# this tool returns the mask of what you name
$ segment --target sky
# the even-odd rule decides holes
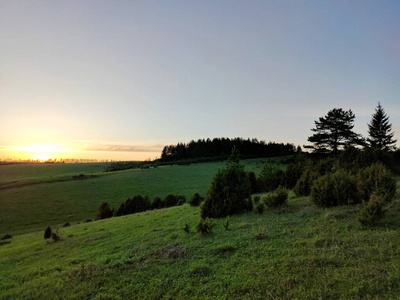
[[[313,1],[122,1],[70,1],[0,0],[0,158],[85,158],[127,160],[152,159],[159,156],[164,145],[204,138],[225,137],[240,137],[305,145],[316,120],[334,108],[350,109],[356,114],[355,131],[367,137],[367,125],[379,101],[390,118],[396,138],[400,139],[400,2],[395,0]]]

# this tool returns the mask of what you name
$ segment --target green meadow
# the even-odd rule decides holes
[[[60,227],[67,222],[74,223],[95,218],[99,206],[104,202],[109,202],[112,206],[117,207],[128,198],[138,194],[147,195],[152,199],[157,196],[164,198],[169,194],[180,194],[188,198],[196,192],[204,195],[212,178],[219,168],[224,166],[225,162],[201,163],[200,164],[167,166],[145,169],[136,169],[114,172],[102,172],[107,164],[60,164],[38,165],[0,165],[0,234],[19,234],[43,229],[49,225],[53,227]],[[243,161],[248,171],[260,172],[265,161],[275,161],[280,159],[252,159]],[[86,174],[86,179],[75,179],[71,177]]]
[[[116,207],[127,198],[137,194],[163,197],[169,194],[182,194],[188,197],[195,192],[205,193],[216,171],[224,166],[224,162],[182,165],[104,173],[101,165],[21,165],[1,166],[0,212],[1,235],[11,234],[13,238],[0,240],[0,299],[269,299],[400,299],[400,199],[398,195],[390,205],[385,217],[374,226],[363,228],[357,219],[362,205],[322,208],[315,206],[309,197],[297,197],[291,192],[287,207],[265,210],[263,214],[252,212],[213,220],[215,225],[211,234],[202,235],[195,230],[200,217],[200,208],[186,205],[150,211],[88,223],[82,221],[95,217],[99,205],[106,200]],[[265,162],[278,163],[278,158],[273,160],[257,159],[242,161],[247,171],[259,173]],[[44,240],[44,229],[50,224],[60,237],[61,241]],[[85,179],[72,179],[78,174],[86,174]],[[62,227],[63,222],[71,222],[71,227]],[[396,177],[398,193],[400,177]]]
[[[395,200],[385,219],[374,228],[362,229],[356,219],[360,206],[351,206],[326,209],[317,208],[308,198],[295,198],[291,195],[287,209],[268,209],[261,215],[249,213],[230,217],[228,231],[222,226],[226,219],[217,219],[212,233],[204,237],[194,231],[199,218],[200,208],[186,205],[75,225],[57,230],[63,240],[56,242],[43,240],[43,230],[13,237],[0,247],[0,294],[2,299],[253,299],[398,299],[400,295],[400,237],[398,229],[400,225],[400,199]],[[186,224],[191,228],[189,234],[183,230]]]

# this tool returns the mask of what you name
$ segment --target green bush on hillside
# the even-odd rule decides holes
[[[164,202],[161,198],[157,196],[157,198],[156,196],[151,204],[151,209],[159,209],[164,207]]]
[[[329,173],[316,179],[313,184],[311,190],[311,197],[314,203],[322,207],[329,207],[359,203],[361,203],[361,199],[358,190],[358,186],[356,177],[342,170],[339,170],[334,173]]]
[[[294,187],[301,176],[304,170],[304,165],[300,163],[294,163],[289,165],[287,169],[283,172],[281,179],[281,185],[286,188],[291,189]]]
[[[205,200],[202,205],[201,212],[201,216],[203,219],[209,217],[223,217],[240,213],[247,210],[252,210],[252,202],[249,200],[251,191],[246,172],[244,170],[244,166],[239,164],[239,162],[230,160],[225,168],[219,170],[212,181]]]
[[[96,220],[100,220],[109,218],[113,217],[114,213],[114,209],[113,209],[109,206],[108,202],[103,202],[99,208],[99,211],[96,217]]]
[[[209,234],[211,233],[213,228],[215,225],[212,218],[208,218],[208,217],[204,219],[203,218],[199,221],[196,227],[197,231],[198,232],[204,235]]]
[[[391,173],[382,163],[376,163],[360,171],[359,176],[360,188],[362,195],[363,200],[367,202],[372,194],[375,194],[382,197],[383,201],[388,202],[392,201],[395,195],[396,191],[396,181],[392,178]]]
[[[148,210],[152,207],[151,206],[150,201],[148,196],[144,197],[140,195],[137,195],[132,198],[128,198],[125,202],[121,204],[116,213],[116,216],[119,216],[131,214]]]
[[[190,206],[199,206],[204,199],[199,193],[195,193],[195,195],[194,193],[190,199]]]
[[[258,187],[261,192],[266,192],[274,190],[280,186],[282,179],[283,171],[277,167],[269,163],[268,163],[266,164],[265,164],[259,176],[258,181]]]
[[[282,187],[280,187],[273,192],[268,194],[265,198],[265,204],[269,207],[274,208],[278,207],[287,206],[288,196],[288,190]]]
[[[50,238],[52,234],[52,230],[50,226],[49,226],[45,229],[44,233],[44,237],[45,239],[49,239]]]
[[[311,192],[311,188],[314,181],[318,178],[319,174],[315,171],[313,171],[309,169],[308,169],[304,171],[299,179],[293,189],[293,191],[298,197],[303,196],[309,196]]]
[[[182,205],[187,202],[185,196],[180,195],[176,195],[170,194],[164,200],[164,207],[169,207]]]
[[[257,193],[259,190],[258,182],[256,176],[254,172],[247,172],[246,175],[248,183],[250,187],[250,194]]]
[[[379,196],[375,194],[372,194],[368,202],[364,202],[363,207],[358,218],[359,222],[364,226],[372,225],[374,224],[383,217],[384,213],[383,207],[385,202],[382,197]]]

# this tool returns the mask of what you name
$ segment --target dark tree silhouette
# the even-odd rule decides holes
[[[99,211],[96,217],[96,220],[100,220],[109,218],[113,217],[114,213],[114,209],[113,209],[109,206],[108,202],[103,202],[99,208]]]
[[[358,134],[353,131],[355,115],[351,110],[345,111],[340,108],[336,108],[329,111],[325,117],[320,117],[319,121],[315,121],[315,128],[311,129],[315,133],[307,139],[307,140],[315,145],[311,146],[304,146],[307,148],[312,148],[315,152],[324,153],[328,153],[332,152],[335,154],[344,147],[354,145],[363,145],[364,143],[363,138]]]
[[[389,123],[389,118],[386,114],[385,111],[379,102],[377,108],[376,106],[375,112],[372,116],[371,122],[368,125],[368,129],[369,137],[367,140],[370,146],[374,148],[378,148],[384,150],[391,150],[395,148],[395,144],[397,140],[393,140],[394,132],[391,132],[392,128],[392,124]]]
[[[186,159],[192,159],[208,157],[222,157],[220,156],[228,157],[234,147],[240,152],[243,158],[268,157],[272,156],[289,155],[297,153],[295,145],[287,143],[288,144],[259,141],[256,139],[250,139],[236,138],[232,139],[226,138],[216,138],[212,139],[200,139],[196,141],[193,140],[186,144],[184,143],[179,143],[176,145],[168,145],[163,148],[161,155],[161,161],[165,162]]]

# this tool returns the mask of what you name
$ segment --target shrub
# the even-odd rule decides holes
[[[255,205],[257,205],[260,201],[261,197],[258,195],[254,196],[253,195],[252,199]]]
[[[391,173],[382,163],[376,163],[360,171],[359,175],[360,187],[363,199],[366,203],[371,195],[375,194],[379,196],[386,202],[390,202],[394,198],[396,191],[396,181],[392,178]]]
[[[212,229],[215,225],[212,218],[208,218],[208,217],[204,219],[202,219],[201,218],[196,227],[198,232],[204,235],[208,234],[212,232]]]
[[[11,239],[12,237],[12,235],[8,234],[4,235],[1,239],[2,240]]]
[[[96,220],[100,220],[109,218],[113,217],[114,213],[114,209],[113,209],[109,206],[108,202],[103,202],[99,208],[99,211],[96,217]]]
[[[54,242],[60,241],[61,240],[60,236],[56,233],[52,232],[54,233],[51,233],[51,237]]]
[[[156,209],[163,208],[164,206],[164,201],[159,197],[155,197],[151,205],[151,209]]]
[[[335,206],[352,204],[357,203],[361,203],[361,199],[359,195],[356,177],[344,171],[340,170],[333,173],[329,173],[316,179],[313,184],[311,190],[311,197],[314,203],[322,207],[331,207]]]
[[[283,172],[281,179],[281,185],[289,189],[292,189],[296,184],[298,180],[301,176],[304,170],[304,166],[302,164],[298,163],[294,163],[294,164],[289,165],[287,169]]]
[[[261,202],[257,204],[255,209],[258,214],[263,214],[264,210],[264,207],[265,209],[263,202],[262,204]]]
[[[275,166],[269,163],[265,164],[262,170],[258,179],[258,184],[259,190],[263,192],[266,191],[271,191],[277,189],[281,183],[283,172],[282,170]]]
[[[164,199],[164,203],[165,207],[169,207],[176,206],[178,205],[179,199],[177,195],[169,194],[171,195],[169,195]]]
[[[384,202],[383,198],[375,194],[372,194],[368,202],[364,202],[363,207],[361,211],[358,219],[360,223],[364,226],[371,225],[375,223],[380,219],[383,217],[384,213],[383,207],[385,200]]]
[[[180,206],[186,203],[187,201],[186,202],[186,197],[182,195],[178,195],[177,197],[178,199],[177,206]]]
[[[288,190],[284,188],[280,187],[273,192],[269,194],[265,197],[265,204],[269,207],[275,208],[278,207],[287,206],[288,194]]]
[[[293,189],[293,191],[298,197],[303,196],[309,196],[311,192],[311,188],[314,181],[318,178],[319,174],[316,172],[309,169],[308,169],[304,171],[299,179]]]
[[[195,193],[195,195],[194,193],[190,200],[190,206],[199,206],[200,204],[204,199],[205,198],[201,197],[199,193]]]
[[[121,205],[117,211],[115,216],[119,216],[131,214],[148,210],[151,208],[149,197],[147,196],[144,197],[140,195],[137,195],[132,198],[133,199],[129,198],[123,203]]]
[[[321,159],[317,161],[317,163],[313,166],[313,170],[317,172],[322,175],[324,175],[332,172],[334,168],[336,160],[333,158],[324,158],[326,159]]]
[[[52,230],[49,225],[45,230],[44,233],[44,238],[46,239],[50,238],[52,233]]]
[[[214,177],[211,183],[211,185],[207,193],[206,199],[203,203],[201,210],[201,216],[203,219],[207,217],[223,217],[243,212],[243,211],[252,209],[252,203],[249,199],[250,195],[250,188],[244,167],[237,162],[232,161],[228,161],[227,165],[224,169],[220,169]]]
[[[257,193],[259,190],[258,184],[256,176],[254,172],[247,172],[246,175],[246,179],[250,188],[250,194]]]

